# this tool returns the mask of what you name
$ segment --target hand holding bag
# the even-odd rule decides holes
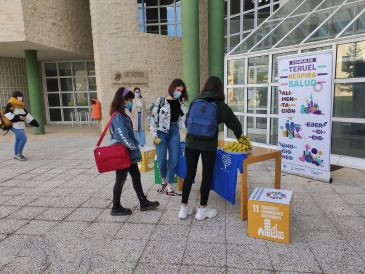
[[[99,146],[104,138],[113,118],[114,118],[117,113],[115,111],[112,115],[103,131],[101,136],[94,150],[94,155],[98,171],[101,173],[123,169],[129,168],[131,165],[131,161],[128,149],[124,145],[120,144],[114,144],[109,146],[101,147]]]

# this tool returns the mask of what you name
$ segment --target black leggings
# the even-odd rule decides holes
[[[120,199],[122,191],[122,189],[125,183],[127,177],[128,171],[130,175],[131,175],[134,189],[136,193],[138,198],[140,201],[145,198],[145,196],[142,188],[141,179],[141,175],[137,163],[131,165],[128,169],[117,170],[116,173],[116,179],[113,191],[113,207],[116,208],[120,206]]]
[[[202,181],[200,191],[201,194],[200,205],[206,206],[208,201],[212,178],[216,157],[216,151],[202,151],[186,148],[185,152],[187,167],[187,174],[183,184],[182,199],[182,203],[187,204],[191,190],[192,184],[195,178],[200,154],[202,155],[203,172],[202,173]]]

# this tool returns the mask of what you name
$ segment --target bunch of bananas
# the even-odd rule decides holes
[[[249,139],[249,138],[245,136],[241,136],[238,140],[238,142],[235,141],[227,143],[223,148],[224,151],[229,152],[246,152],[252,150],[252,144]]]

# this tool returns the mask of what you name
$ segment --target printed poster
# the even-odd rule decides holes
[[[330,181],[331,123],[332,97],[332,52],[318,52],[320,53],[301,54],[280,58],[278,62],[279,80],[279,88],[278,92],[279,106],[279,112],[278,145],[282,151],[282,171],[325,181]]]

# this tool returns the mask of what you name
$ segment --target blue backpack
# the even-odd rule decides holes
[[[208,101],[203,99],[196,99],[191,103],[189,111],[188,116],[186,120],[187,134],[194,137],[211,138],[215,136],[217,132],[218,128],[218,108],[216,102],[212,101]]]

